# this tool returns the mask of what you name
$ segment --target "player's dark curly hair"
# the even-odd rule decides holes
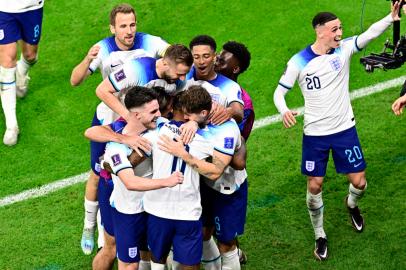
[[[195,37],[194,37],[189,44],[189,49],[190,47],[191,51],[194,46],[202,45],[206,45],[210,46],[213,50],[214,51],[216,51],[217,45],[216,46],[216,41],[211,36],[205,35],[199,35]]]
[[[148,88],[141,86],[134,86],[132,87],[127,88],[129,89],[125,89],[126,93],[126,95],[124,99],[124,103],[126,108],[129,109],[140,107],[145,104],[152,101],[157,99],[158,98],[158,94],[154,91]]]
[[[247,48],[244,44],[234,41],[227,41],[223,46],[223,50],[225,50],[233,54],[233,56],[237,58],[239,62],[240,70],[240,74],[247,70],[250,64],[251,56],[251,55]]]

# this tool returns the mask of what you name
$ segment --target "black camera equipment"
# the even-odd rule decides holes
[[[360,62],[364,65],[367,72],[373,72],[375,68],[381,68],[384,70],[391,69],[395,69],[401,67],[406,60],[406,35],[400,36],[400,21],[395,21],[393,24],[393,43],[392,45],[388,39],[384,45],[384,49],[382,53],[372,53],[371,55],[361,58]],[[401,16],[401,10],[403,5],[406,4],[404,0],[400,0],[402,1],[399,12],[399,16]],[[396,2],[398,0],[392,0],[392,2]]]

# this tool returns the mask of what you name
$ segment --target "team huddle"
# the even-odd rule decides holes
[[[234,41],[226,42],[220,54],[216,55],[217,44],[212,37],[205,35],[196,36],[190,41],[189,48],[180,44],[170,45],[158,37],[136,31],[136,13],[129,4],[121,4],[112,9],[110,17],[111,29],[114,36],[104,39],[91,48],[83,61],[72,70],[71,85],[78,85],[88,76],[99,68],[104,79],[96,89],[96,94],[103,102],[97,108],[91,128],[86,131],[86,135],[91,141],[91,163],[92,171],[87,186],[85,200],[85,221],[81,245],[85,254],[90,254],[94,247],[94,235],[97,213],[100,208],[101,224],[99,242],[100,249],[93,261],[93,269],[110,269],[117,256],[119,269],[163,269],[168,266],[175,268],[199,269],[201,261],[206,269],[240,269],[240,256],[244,263],[245,256],[237,246],[237,236],[243,234],[247,204],[247,183],[245,142],[248,138],[254,121],[254,113],[250,97],[237,83],[237,77],[249,67],[250,54],[245,45]],[[170,251],[170,257],[171,263],[167,263]]]
[[[103,79],[96,89],[96,94],[102,102],[97,106],[90,128],[84,132],[91,143],[91,168],[85,194],[85,214],[81,248],[89,256],[95,248],[95,233],[98,229],[98,251],[93,260],[92,269],[111,269],[117,259],[119,269],[200,269],[201,265],[207,270],[224,269],[238,270],[247,260],[246,254],[239,248],[238,237],[243,234],[246,217],[248,192],[247,157],[246,143],[252,130],[255,114],[250,96],[237,82],[238,76],[247,70],[252,56],[245,45],[235,41],[225,42],[219,53],[215,39],[207,35],[196,35],[187,46],[180,44],[168,44],[163,38],[138,32],[136,12],[130,4],[119,4],[112,9],[110,15],[110,30],[113,35],[98,42],[90,48],[86,56],[72,71],[70,82],[76,87],[99,69]],[[398,17],[400,6],[396,1],[390,14],[359,35],[342,40],[341,21],[331,12],[320,12],[313,18],[312,25],[316,33],[316,41],[290,59],[274,93],[274,102],[282,117],[284,126],[288,128],[296,124],[296,113],[288,108],[284,98],[297,80],[305,100],[304,127],[301,171],[307,178],[306,202],[315,235],[314,256],[320,261],[328,258],[327,237],[323,227],[323,213],[322,186],[331,150],[337,172],[346,175],[350,183],[345,203],[354,229],[358,232],[364,231],[365,221],[357,204],[368,186],[365,175],[366,164],[355,126],[355,120],[349,96],[349,74],[351,57],[386,30]],[[15,115],[16,93],[25,96],[29,79],[27,70],[36,62],[42,15],[43,1],[21,1],[33,4],[33,9],[23,8],[17,5],[4,7],[0,4],[0,28],[5,28],[0,40],[1,51],[14,53],[17,40],[22,39],[25,46],[20,60],[15,67],[16,52],[13,61],[0,63],[2,104],[6,119],[7,130],[2,141],[7,145],[15,145],[19,132]],[[37,27],[34,34],[23,31],[10,40],[4,21],[14,16],[17,21],[27,16]],[[393,105],[394,112],[399,115],[406,103],[406,97],[401,97]]]

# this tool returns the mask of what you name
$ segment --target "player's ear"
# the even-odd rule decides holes
[[[110,24],[109,27],[112,34],[115,34],[115,27],[114,26]]]
[[[237,66],[233,68],[233,74],[239,74],[241,69],[239,68],[241,67]]]
[[[210,112],[206,110],[202,110],[200,113],[202,117],[206,118],[207,116],[208,118],[209,113]]]

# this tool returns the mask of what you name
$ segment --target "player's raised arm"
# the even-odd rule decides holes
[[[134,150],[138,155],[142,157],[143,155],[140,150],[144,151],[146,153],[151,151],[151,143],[146,139],[140,136],[130,136],[114,132],[109,126],[94,126],[89,128],[85,132],[85,137],[93,141],[100,142],[115,142],[125,144]]]
[[[180,140],[176,141],[169,138],[168,136],[162,135],[158,143],[160,149],[171,154],[180,158],[184,161],[200,174],[206,177],[211,180],[216,180],[223,174],[225,167],[231,163],[232,156],[218,152],[219,151],[214,151],[213,156],[213,160],[211,163],[204,160],[200,160],[196,158],[190,154],[186,151],[183,144]]]
[[[107,77],[100,83],[96,89],[96,95],[109,107],[115,112],[125,119],[126,120],[128,120],[128,116],[129,112],[116,96],[113,94],[117,91],[116,90],[112,84],[109,79],[109,77]]]
[[[241,135],[240,138],[241,142],[240,145],[234,154],[234,155],[230,164],[231,167],[237,170],[242,170],[246,168],[247,153],[246,144],[244,139]]]
[[[76,86],[80,85],[91,72],[89,68],[93,60],[96,59],[100,49],[100,47],[97,43],[96,45],[92,46],[85,57],[72,71],[71,75],[70,82],[72,86]]]
[[[364,33],[360,34],[356,40],[356,44],[359,49],[361,49],[365,47],[368,43],[379,36],[395,21],[399,21],[401,19],[399,18],[400,2],[398,1],[393,4],[391,4],[391,13],[387,15],[387,16],[371,25]]]

